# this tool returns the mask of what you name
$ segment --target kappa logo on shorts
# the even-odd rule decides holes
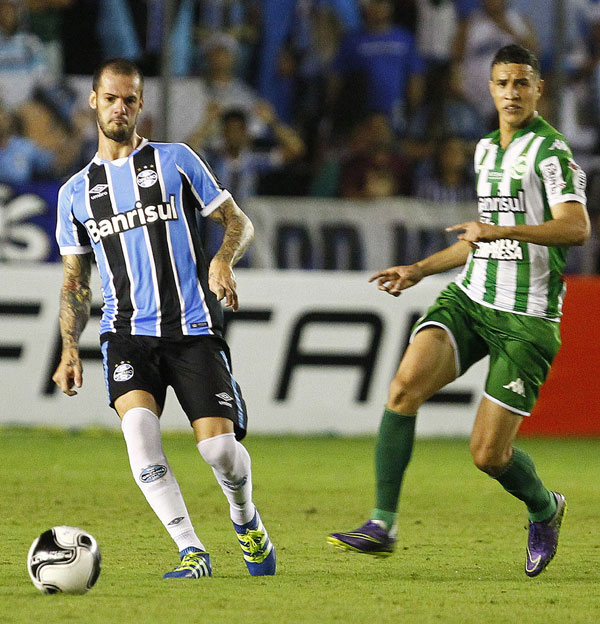
[[[218,401],[220,405],[223,405],[228,407],[232,407],[231,403],[232,403],[234,399],[227,393],[226,392],[222,392],[215,395],[220,400]]]
[[[129,380],[133,377],[134,373],[134,369],[132,365],[128,362],[122,362],[118,365],[117,365],[113,373],[113,377],[114,381],[119,382],[124,382]]]
[[[523,380],[520,378],[515,379],[517,380],[512,381],[506,385],[503,386],[503,388],[507,389],[519,395],[524,397],[526,396],[524,384]]]

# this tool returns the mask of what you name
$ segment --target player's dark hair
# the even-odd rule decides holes
[[[136,76],[139,78],[141,90],[143,93],[144,77],[139,67],[133,62],[127,59],[121,58],[114,58],[106,61],[99,66],[93,74],[92,83],[92,89],[97,92],[101,78],[105,71],[109,71],[117,75],[132,76]]]
[[[535,54],[528,49],[518,44],[510,44],[499,49],[494,57],[491,64],[491,68],[498,64],[509,63],[528,65],[532,67],[534,73],[539,77],[541,72],[540,67],[540,63]]]
[[[229,109],[224,112],[221,116],[221,121],[224,125],[230,121],[238,121],[246,126],[248,121],[246,113],[240,109]]]

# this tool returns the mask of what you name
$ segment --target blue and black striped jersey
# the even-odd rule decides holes
[[[145,140],[126,158],[108,162],[97,157],[62,186],[58,195],[57,239],[62,255],[87,253],[93,249],[101,277],[104,302],[100,331],[152,336],[173,337],[185,335],[220,335],[223,321],[221,306],[208,286],[208,267],[201,244],[197,212],[204,218],[230,197],[229,192],[222,189],[208,165],[191,149],[183,144],[149,142]]]

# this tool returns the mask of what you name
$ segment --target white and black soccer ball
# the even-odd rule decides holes
[[[101,557],[98,545],[94,537],[82,529],[69,526],[56,526],[46,531],[34,540],[29,550],[27,561],[28,572],[36,588],[43,592],[52,594],[60,592],[72,594],[82,594],[88,591],[96,582],[100,573],[101,563]]]

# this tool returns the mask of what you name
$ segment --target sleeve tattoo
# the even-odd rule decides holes
[[[59,319],[62,341],[63,352],[73,349],[77,349],[80,335],[85,327],[90,316],[91,300],[90,278],[91,272],[91,253],[81,255],[68,255],[63,257],[64,278],[61,290]]]
[[[235,265],[244,254],[253,238],[254,233],[254,229],[250,220],[242,210],[237,206],[233,200],[228,199],[209,215],[209,217],[221,224],[225,230],[222,244],[214,257]]]

